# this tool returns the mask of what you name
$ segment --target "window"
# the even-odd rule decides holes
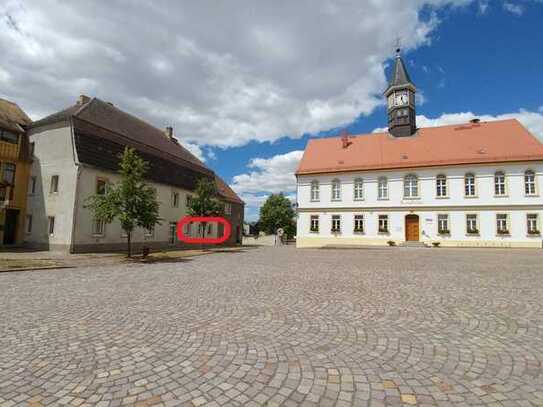
[[[99,235],[101,236],[105,234],[105,222],[95,219],[93,223],[93,234],[95,235]]]
[[[479,234],[478,227],[477,214],[469,214],[467,215],[466,216],[466,230],[468,234]]]
[[[18,135],[14,133],[5,130],[1,130],[0,128],[0,141],[2,141],[14,144],[18,144]]]
[[[449,215],[445,214],[438,214],[438,233],[441,234],[448,234],[450,233],[449,228]]]
[[[58,175],[54,175],[51,177],[50,192],[51,193],[58,193],[59,176]]]
[[[53,216],[49,216],[48,219],[48,229],[49,235],[53,235],[54,234],[55,226],[55,217]]]
[[[388,182],[386,177],[380,177],[378,180],[378,199],[388,199]]]
[[[37,177],[33,176],[30,178],[29,187],[29,193],[30,195],[35,194],[36,190]]]
[[[464,178],[465,186],[465,196],[468,197],[475,197],[476,195],[475,175],[471,173],[467,173]]]
[[[354,180],[354,199],[357,200],[361,200],[364,198],[363,189],[363,180],[360,178],[358,178]]]
[[[319,230],[319,216],[317,215],[311,215],[310,220],[310,232],[318,232]]]
[[[14,185],[15,177],[16,165],[12,163],[7,163],[7,162],[3,164],[3,181],[9,185]]]
[[[192,230],[192,224],[191,222],[184,224],[185,229],[184,231],[184,235],[189,236],[191,236]]]
[[[378,232],[381,233],[388,233],[389,229],[388,215],[379,215],[378,220]]]
[[[186,206],[189,207],[191,202],[191,197],[192,199],[191,195],[187,195],[186,198]]]
[[[336,179],[332,181],[332,200],[336,200],[336,201],[341,199],[341,185],[339,180],[337,179]]]
[[[364,231],[364,216],[362,215],[355,215],[354,218],[354,232],[361,233],[365,232]]]
[[[496,229],[498,234],[509,234],[508,227],[508,218],[507,214],[497,214],[496,217]]]
[[[439,197],[446,197],[447,195],[447,179],[445,175],[438,175],[436,178],[436,196]]]
[[[231,215],[232,213],[232,207],[231,203],[225,203],[224,208],[225,214],[227,215]]]
[[[96,182],[96,194],[99,195],[105,195],[107,190],[107,181],[104,179],[98,178]],[[57,178],[57,185],[58,183],[58,176]]]
[[[340,215],[333,215],[332,218],[332,224],[331,231],[334,232],[340,232],[341,230],[341,219]]]
[[[32,232],[32,219],[33,221],[32,215],[26,215],[26,219],[25,228],[26,233],[29,234]]]
[[[313,201],[319,201],[320,199],[319,181],[315,180],[311,182],[311,190],[310,195],[311,193],[310,200]]]
[[[536,214],[527,214],[527,230],[529,235],[539,235],[540,233],[539,229],[538,228],[538,215]]]
[[[175,244],[176,240],[176,222],[170,222],[169,225],[169,236],[168,240],[169,244]]]
[[[404,197],[407,198],[413,198],[418,197],[418,179],[416,175],[412,174],[405,176],[404,183]]]
[[[498,196],[505,196],[506,194],[505,174],[502,172],[496,172],[494,177],[495,189],[495,195]]]
[[[207,227],[207,235],[211,235],[213,230],[212,224],[208,224]]]
[[[30,151],[30,157],[33,157],[35,152],[35,142],[31,142],[30,145],[29,149]]]
[[[524,175],[525,189],[525,194],[528,195],[536,195],[536,188],[535,175],[534,171],[530,170],[527,170]]]
[[[178,192],[174,192],[172,191],[171,197],[171,201],[172,207],[173,207],[177,208],[179,205],[179,194]]]

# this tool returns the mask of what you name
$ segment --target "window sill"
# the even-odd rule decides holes
[[[362,235],[366,233],[362,230],[354,230],[353,233],[358,235]]]
[[[334,234],[340,234],[341,232],[341,230],[331,230],[331,233]]]
[[[509,195],[494,195],[494,198],[509,198]]]
[[[529,237],[535,238],[539,238],[541,237],[541,233],[529,233],[528,232],[527,237],[531,238]]]
[[[537,198],[541,196],[538,194],[525,194],[525,197],[528,198]]]
[[[414,197],[405,197],[404,195],[403,200],[406,201],[411,201],[420,200],[421,198],[420,196]]]
[[[478,195],[464,195],[464,198],[467,199],[477,199],[479,198]]]
[[[340,202],[343,200],[339,199],[331,199],[331,202]]]
[[[450,199],[450,197],[448,196],[436,196],[435,199]]]
[[[308,233],[317,234],[320,232],[318,230],[310,230],[310,232]]]
[[[381,235],[388,235],[391,233],[388,231],[378,231],[378,234]]]
[[[469,237],[480,237],[480,233],[466,233],[466,236]]]
[[[444,236],[449,237],[451,236],[451,233],[449,232],[438,232],[439,237],[440,236]]]
[[[98,233],[94,233],[91,235],[95,238],[101,238],[105,237],[105,234],[101,233],[103,234]]]
[[[310,200],[310,202],[313,202],[311,203],[316,202],[320,202],[320,200]]]
[[[352,200],[357,201],[363,201],[366,199],[364,198],[355,198]]]
[[[509,233],[498,233],[497,232],[496,237],[511,237],[511,234]]]
[[[385,198],[377,198],[378,201],[387,201],[390,199],[387,197]]]

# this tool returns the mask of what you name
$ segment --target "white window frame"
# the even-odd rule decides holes
[[[319,233],[319,226],[320,222],[319,215],[310,215],[310,233]]]
[[[60,178],[59,175],[55,174],[51,176],[50,183],[50,191],[49,189],[50,194],[58,194],[59,190],[59,182]],[[56,180],[56,182],[53,181]]]
[[[494,196],[497,197],[506,197],[507,195],[507,182],[506,175],[504,171],[496,171],[494,175]]]
[[[104,221],[98,221],[97,219],[93,219],[92,228],[92,232],[93,236],[105,236],[105,233],[106,225]]]
[[[364,200],[364,182],[362,178],[357,178],[354,180],[353,189],[353,196],[354,200]]]
[[[355,233],[365,233],[365,228],[364,215],[362,214],[355,214],[353,220],[354,224],[354,228],[353,229]]]
[[[497,213],[496,216],[496,234],[499,236],[508,235],[510,234],[509,221],[509,215],[506,213]]]
[[[385,214],[380,214],[382,215],[378,215],[378,233],[381,234],[387,234],[390,232],[389,215]]]
[[[443,214],[443,213],[437,215],[437,226],[438,230],[437,230],[439,235],[446,235],[450,234],[450,227],[449,229],[450,223],[450,219],[449,214]],[[446,227],[441,227],[444,225],[442,225],[444,222],[445,226]]]
[[[341,181],[338,179],[333,179],[331,185],[331,200],[334,201],[340,201],[341,199]]]
[[[539,215],[536,213],[527,213],[526,216],[526,220],[527,234],[530,236],[540,236],[539,221]]]
[[[532,196],[537,196],[537,188],[536,175],[535,171],[529,169],[525,171],[524,176],[524,186],[525,196],[534,197]]]
[[[474,173],[466,173],[464,176],[464,196],[467,198],[472,198],[477,197],[477,192],[476,177]]]
[[[37,177],[35,176],[31,176],[29,182],[29,195],[33,195],[36,193]]]
[[[404,178],[404,199],[415,199],[419,197],[419,186],[418,179],[417,175],[413,174],[407,174]]]
[[[465,215],[465,220],[466,234],[469,235],[477,235],[480,233],[479,226],[479,218],[478,214],[473,213],[469,213]],[[471,219],[474,219],[475,223],[475,228],[476,232],[472,232],[469,223],[471,223]],[[468,223],[468,219],[470,220]]]
[[[54,236],[55,230],[56,225],[55,216],[48,216],[48,226],[47,224],[48,230],[48,235],[50,236]]]
[[[378,187],[378,200],[385,200],[389,199],[388,182],[388,181],[387,177],[380,177],[379,176],[377,185]]]
[[[310,198],[311,202],[316,202],[320,201],[320,185],[318,180],[312,180],[310,186]]]
[[[448,180],[446,175],[444,174],[438,174],[436,178],[436,197],[439,198],[447,198],[448,196]]]
[[[331,220],[331,232],[334,233],[341,233],[341,215],[332,215]]]
[[[32,228],[33,218],[32,214],[27,214],[25,217],[25,233],[27,234],[31,234],[32,232]]]

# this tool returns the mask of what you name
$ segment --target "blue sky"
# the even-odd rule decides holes
[[[7,0],[1,4],[0,52],[4,57],[0,69],[0,96],[17,102],[35,119],[71,105],[80,93],[97,96],[160,127],[173,126],[177,138],[234,187],[247,204],[246,218],[256,220],[260,203],[270,194],[281,191],[294,198],[295,186],[294,171],[309,137],[330,137],[346,126],[351,134],[368,133],[387,124],[382,94],[398,35],[401,39],[404,59],[419,92],[418,123],[421,127],[463,122],[477,115],[484,120],[516,117],[538,137],[543,137],[543,55],[541,48],[543,0],[342,0],[301,0],[283,3],[236,0],[220,3],[209,0],[177,4],[164,0],[122,4],[113,2],[96,7],[94,2],[61,2],[57,0]]]

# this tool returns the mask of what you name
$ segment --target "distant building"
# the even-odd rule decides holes
[[[31,153],[27,135],[25,133],[25,128],[32,120],[25,114],[17,104],[0,98],[0,169],[1,173],[0,188],[0,244],[5,245],[12,245],[22,243],[24,236],[27,190],[31,164]]]
[[[143,246],[154,248],[185,247],[176,237],[176,222],[187,213],[187,206],[199,177],[214,180],[220,197],[225,204],[225,216],[232,225],[232,234],[226,244],[241,243],[244,214],[244,203],[218,176],[174,139],[173,128],[158,129],[142,120],[119,109],[111,104],[98,99],[81,96],[75,105],[33,123],[29,130],[30,140],[35,144],[31,183],[35,186],[29,197],[28,216],[32,217],[32,227],[27,229],[26,240],[31,247],[68,250],[72,252],[107,251],[125,250],[126,238],[118,222],[104,224],[94,220],[92,212],[84,207],[87,198],[106,189],[108,184],[119,180],[118,169],[119,156],[126,146],[134,148],[142,158],[151,165],[147,176],[149,183],[157,190],[162,224],[151,231],[137,230],[132,239],[136,248]],[[213,237],[223,233],[217,224],[209,224],[205,235]],[[187,225],[186,233],[194,236],[198,234],[199,225]]]
[[[516,120],[485,122],[473,121],[465,124],[428,128],[416,128],[415,87],[398,52],[389,85],[385,93],[388,109],[388,132],[310,140],[297,170],[297,190],[298,206],[297,247],[316,247],[330,245],[386,245],[388,241],[438,243],[443,246],[542,247],[541,220],[543,213],[543,145]]]

